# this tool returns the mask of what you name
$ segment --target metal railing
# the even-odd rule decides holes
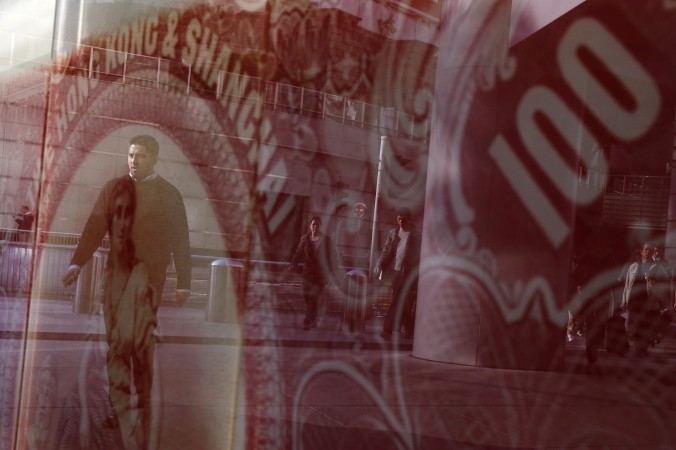
[[[53,68],[60,74],[139,86],[164,91],[179,92],[189,95],[194,91],[205,97],[212,95],[215,100],[236,103],[254,104],[264,97],[264,108],[338,123],[343,125],[374,129],[409,139],[429,142],[430,132],[430,119],[421,120],[395,109],[372,104],[342,96],[280,83],[265,81],[259,78],[218,70],[215,90],[206,89],[194,81],[194,65],[160,58],[91,46],[70,44],[73,50],[66,55],[51,62]],[[0,67],[31,63],[47,64],[49,60],[49,53],[43,54],[36,50],[31,52],[15,51],[19,41],[34,49],[43,48],[51,52],[51,40],[13,33],[0,33],[0,37],[5,36],[9,46],[6,55],[0,55]],[[211,73],[211,67],[204,66],[202,70]]]
[[[281,83],[266,81],[259,78],[218,70],[215,89],[211,90],[194,81],[194,66],[183,63],[159,58],[89,46],[79,46],[68,57],[54,62],[57,73],[72,76],[105,80],[111,82],[135,85],[158,90],[180,92],[189,95],[195,91],[204,97],[213,96],[214,100],[235,103],[254,104],[262,99],[266,109],[357,127],[376,129],[406,138],[428,142],[430,134],[430,119],[418,120],[412,115],[390,108],[368,103],[342,96]]]
[[[593,171],[580,171],[578,179],[578,187],[595,192],[602,197],[602,206],[601,221],[602,225],[644,229],[666,230],[671,184],[671,178],[667,176],[621,175],[610,175]]]
[[[11,242],[16,242],[33,243],[37,238],[37,242],[41,244],[48,244],[74,246],[78,245],[81,235],[73,233],[66,233],[47,231],[21,231],[16,229],[6,228],[0,228],[0,241]],[[102,241],[100,247],[106,250],[110,248],[107,234]]]
[[[666,230],[669,202],[669,196],[671,188],[671,178],[667,176],[611,175],[610,175],[606,178],[603,205],[603,216],[602,221],[603,225],[622,226],[636,228]]]
[[[0,290],[3,295],[24,295],[30,292],[31,298],[42,299],[56,298],[73,301],[74,311],[83,312],[91,311],[91,302],[98,297],[98,289],[103,278],[108,250],[99,248],[89,267],[85,267],[77,284],[65,288],[61,279],[68,266],[76,245],[67,245],[43,243],[0,241]],[[300,310],[305,308],[302,292],[302,278],[300,274],[289,272],[287,262],[256,260],[248,260],[248,286],[246,304],[248,308],[262,308]],[[204,307],[208,301],[211,262],[221,258],[213,256],[193,255],[192,293],[189,302]],[[337,279],[323,292],[327,312],[342,312],[346,298],[345,286],[340,285],[345,280]],[[382,316],[390,303],[390,286],[376,284],[373,288],[373,295],[369,299],[369,307],[376,316]],[[170,304],[175,301],[176,271],[171,265],[167,273],[167,278],[162,296],[163,304]],[[342,266],[340,273],[347,273],[355,268]],[[82,285],[83,277],[87,279],[86,286]]]
[[[45,244],[35,246],[30,242],[0,241],[0,288],[6,293],[24,293],[30,290],[44,297],[56,297],[63,298],[72,296],[74,292],[74,287],[64,287],[61,279],[68,266],[75,247],[67,245]],[[39,273],[38,277],[30,278],[32,273]],[[34,258],[39,251],[41,258]],[[40,264],[34,268],[33,264]]]

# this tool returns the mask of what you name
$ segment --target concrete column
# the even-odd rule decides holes
[[[432,127],[423,234],[422,260],[413,351],[414,357],[459,364],[520,369],[556,370],[563,365],[564,331],[567,311],[565,299],[572,239],[573,204],[563,202],[552,205],[532,199],[551,199],[551,194],[542,178],[516,136],[516,106],[535,83],[531,78],[533,71],[524,59],[512,58],[509,40],[511,0],[461,1],[446,2],[441,25],[435,96],[435,115]],[[507,149],[497,140],[501,135],[507,143],[516,142],[513,149]],[[549,56],[543,49],[543,67],[536,68],[546,72]]]
[[[672,160],[669,166],[671,178],[670,192],[669,197],[667,221],[667,229],[665,242],[664,257],[668,260],[673,262],[676,261],[676,115],[674,118],[674,140],[672,152]]]

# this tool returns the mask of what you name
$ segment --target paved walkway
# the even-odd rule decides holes
[[[157,449],[316,449],[559,448],[668,449],[676,448],[676,429],[672,426],[676,403],[676,339],[670,338],[653,349],[647,358],[609,356],[602,351],[596,368],[590,370],[585,361],[583,342],[578,338],[567,346],[565,371],[556,373],[489,369],[424,361],[410,356],[411,341],[384,342],[376,335],[380,328],[378,319],[368,321],[365,334],[344,333],[338,315],[325,315],[315,330],[301,331],[302,313],[259,309],[246,315],[245,334],[238,325],[206,322],[203,308],[161,308],[153,399]],[[101,316],[76,315],[68,302],[42,300],[34,303],[28,315],[25,299],[6,299],[0,302],[0,347],[3,390],[0,449],[10,448],[14,435],[8,430],[18,430],[19,449],[31,440],[32,448],[56,449],[56,440],[78,442],[80,434],[78,425],[81,412],[76,388],[84,353],[91,353],[87,384],[91,422],[90,436],[108,444],[102,448],[115,448],[116,436],[99,425],[106,413],[103,326]],[[19,325],[30,316],[27,341]],[[13,416],[20,398],[20,415]]]

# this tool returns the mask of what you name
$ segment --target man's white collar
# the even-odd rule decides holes
[[[139,180],[140,179],[136,179],[129,171],[129,175],[134,181],[139,182],[144,182],[151,181],[157,178],[158,177],[158,173],[154,170],[151,174],[144,178]]]

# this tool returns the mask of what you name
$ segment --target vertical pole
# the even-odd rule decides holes
[[[224,75],[224,71],[218,70],[217,83],[216,99],[221,101],[223,87],[222,87]]]
[[[124,84],[126,80],[127,70],[128,53],[125,52],[124,55],[123,68],[122,83]]]
[[[188,65],[188,76],[186,88],[186,95],[189,95],[190,93],[190,87],[192,72],[192,66],[190,65]]]
[[[304,94],[305,88],[300,88],[301,90],[300,101],[299,114],[301,117],[303,112],[304,106]]]
[[[342,117],[341,124],[345,124],[346,110],[347,101],[349,101],[344,97],[343,96],[342,107]]]
[[[161,58],[157,58],[157,66],[156,85],[156,90],[160,90],[161,74],[161,62],[162,62]]]
[[[360,238],[362,225],[362,221],[363,217],[358,217],[358,228],[357,233],[355,246],[358,250],[356,251],[360,252],[360,248],[359,246],[360,242]]]
[[[93,78],[93,73],[94,57],[95,47],[91,46],[90,48],[89,46],[90,51],[89,58],[88,76],[89,80]]]
[[[375,263],[374,257],[376,253],[376,244],[378,213],[379,200],[381,193],[381,180],[383,164],[383,158],[385,146],[387,145],[387,136],[381,136],[380,147],[378,162],[377,176],[375,198],[373,213],[373,218],[371,242],[369,257],[369,274],[373,271]]]

